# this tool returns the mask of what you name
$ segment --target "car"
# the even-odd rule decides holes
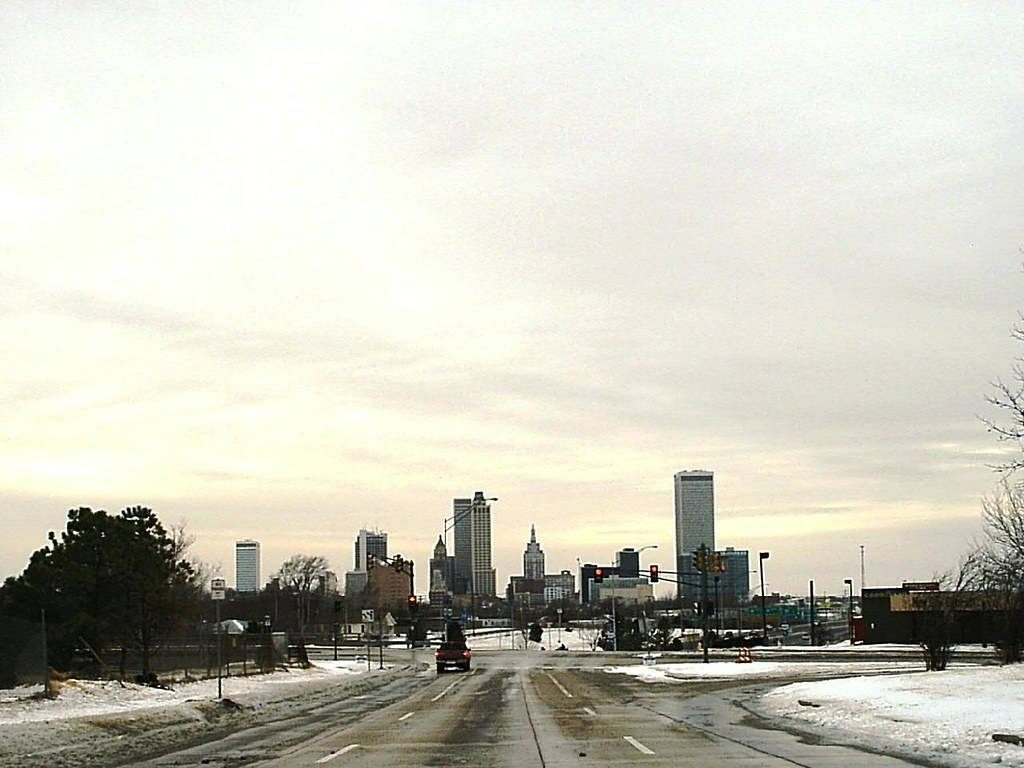
[[[463,671],[469,671],[471,664],[471,652],[464,641],[446,641],[441,644],[435,652],[436,669],[439,674],[450,668],[459,669]]]

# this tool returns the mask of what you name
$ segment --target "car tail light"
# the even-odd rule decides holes
[[[462,657],[465,658],[469,658],[470,656],[470,652],[467,650],[462,652]]]

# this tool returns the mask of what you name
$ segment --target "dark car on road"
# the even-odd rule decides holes
[[[471,658],[471,652],[463,641],[452,641],[443,642],[435,652],[435,657],[437,672],[441,673],[450,667],[466,671],[470,670]]]

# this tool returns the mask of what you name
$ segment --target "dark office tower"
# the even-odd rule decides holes
[[[370,555],[382,560],[387,557],[387,534],[383,532],[361,529],[354,543],[354,571],[368,571],[366,556]]]

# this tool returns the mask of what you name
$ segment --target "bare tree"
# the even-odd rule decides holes
[[[1016,455],[1007,462],[995,467],[1004,472],[1012,472],[1024,467],[1024,358],[1017,358],[1013,366],[1011,380],[996,379],[993,383],[994,393],[985,398],[988,403],[1001,411],[1007,420],[1003,421],[992,418],[982,418],[983,423],[999,440],[1014,443],[1019,447]],[[1017,323],[1013,326],[1011,334],[1014,339],[1024,344],[1024,315],[1019,314]]]
[[[300,633],[309,620],[312,594],[324,583],[329,567],[327,559],[322,556],[314,556],[297,554],[292,556],[282,564],[276,576],[280,581],[281,588],[291,593],[296,601]]]
[[[1024,487],[1011,484],[1005,477],[996,492],[983,501],[983,540],[973,554],[973,582],[977,591],[982,595],[987,609],[999,617],[999,639],[997,643],[1003,662],[1019,662],[1024,654]]]
[[[943,588],[937,591],[911,593],[909,602],[916,619],[915,635],[923,654],[926,671],[944,671],[952,659],[966,613],[976,607],[977,601],[971,587],[975,570],[975,554],[971,554],[964,559],[955,575],[945,574],[935,579]]]

